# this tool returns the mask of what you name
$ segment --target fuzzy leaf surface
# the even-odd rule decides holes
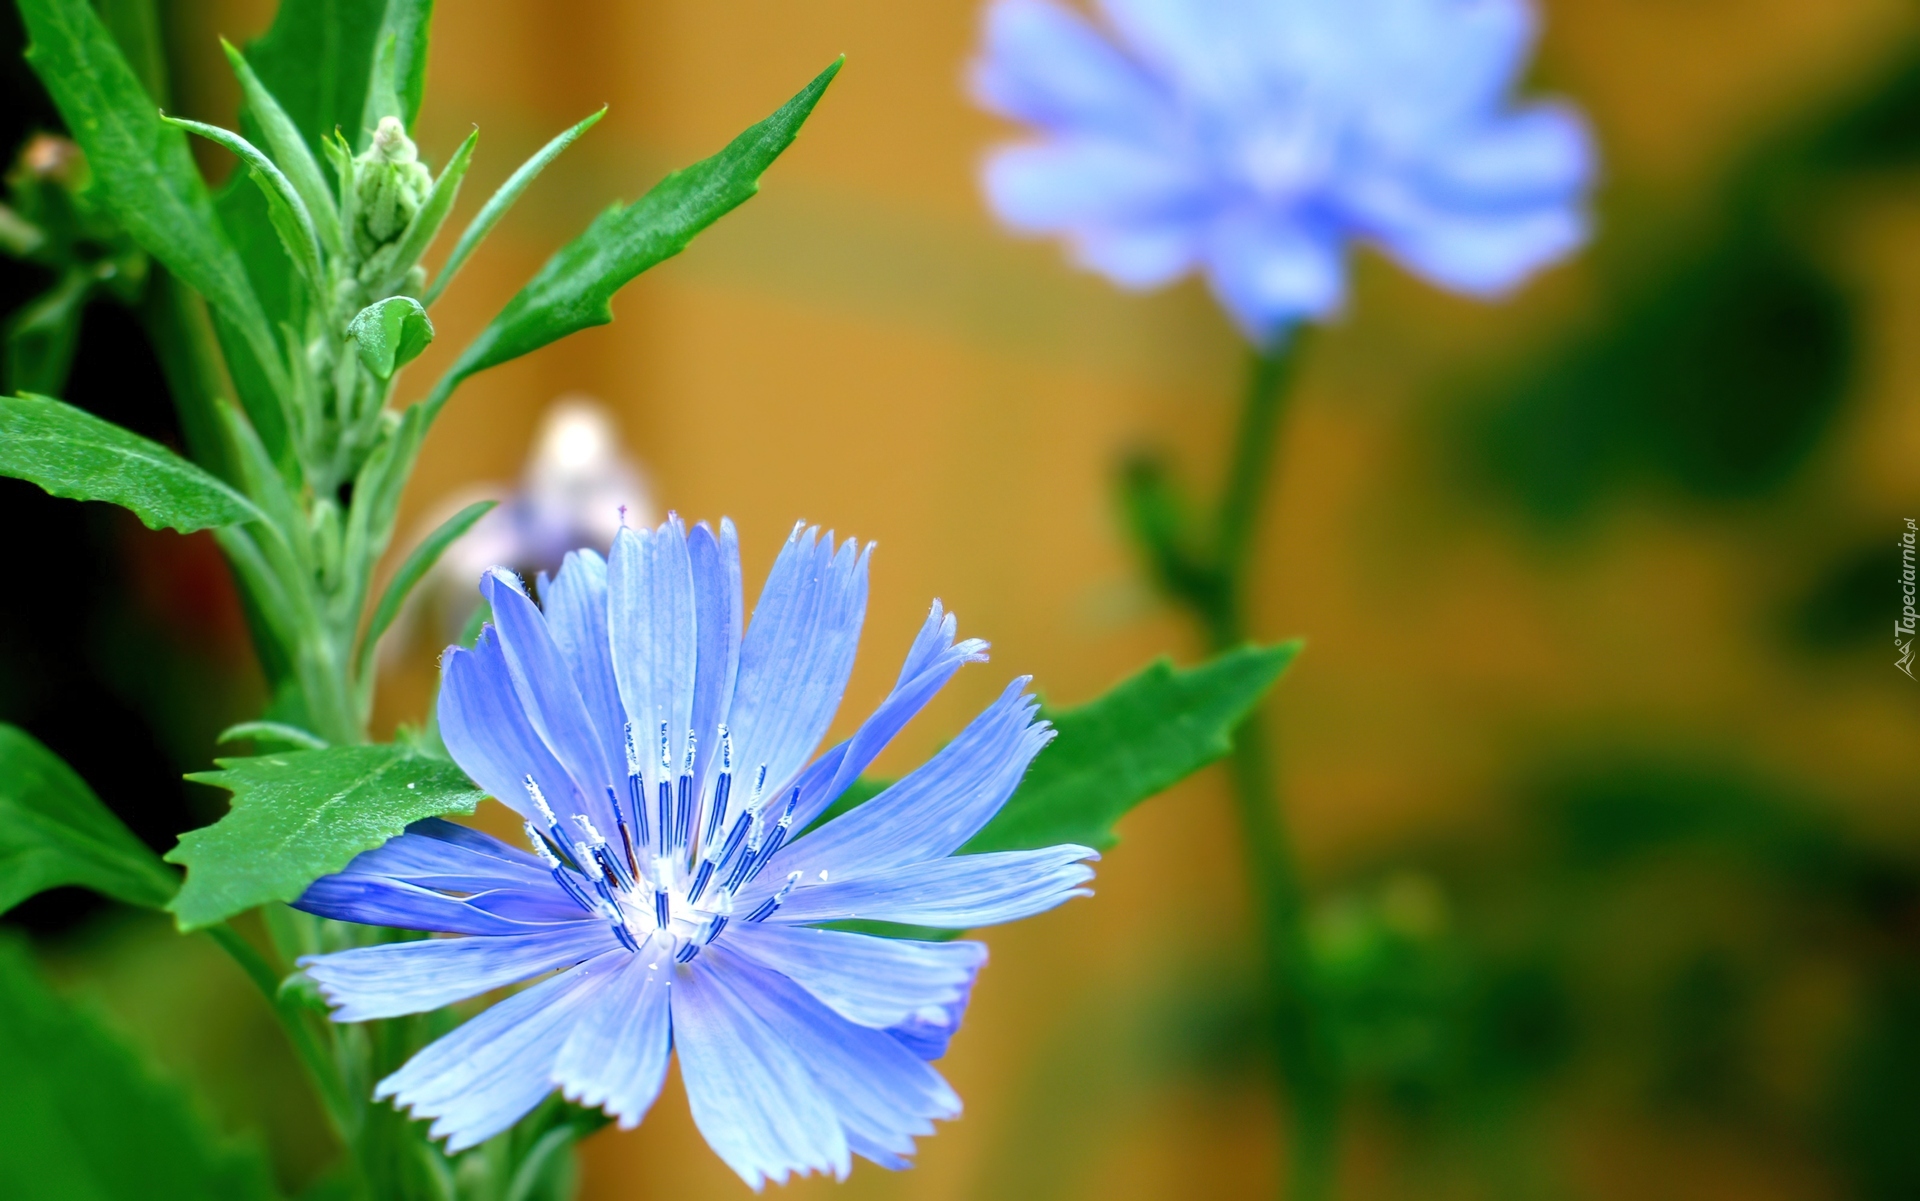
[[[88,786],[63,760],[20,728],[0,722],[0,913],[49,888],[79,885],[130,904],[162,908],[178,888],[178,879],[98,798]]]
[[[192,775],[188,778],[233,792],[231,811],[212,826],[188,832],[165,858],[188,868],[186,881],[170,907],[183,931],[209,925],[269,901],[294,901],[312,880],[343,869],[358,853],[379,846],[420,818],[471,812],[483,795],[453,763],[396,743],[335,747],[216,761],[221,770]]]
[[[265,1201],[276,1196],[263,1160],[251,1150],[228,1145],[214,1135],[192,1095],[157,1076],[152,1067],[83,1008],[77,1008],[47,988],[22,944],[10,939],[0,943],[0,1099],[0,1178],[8,1201]]]
[[[0,398],[0,474],[33,482],[52,495],[69,499],[109,501],[131,510],[151,529],[171,528],[183,533],[248,521],[260,514],[243,495],[166,447],[61,401],[32,394]]]
[[[392,296],[374,303],[361,310],[348,324],[348,334],[355,340],[360,358],[369,371],[382,380],[390,378],[396,370],[418,356],[434,338],[434,329],[421,303],[412,297]]]

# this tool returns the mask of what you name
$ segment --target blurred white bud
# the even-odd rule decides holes
[[[415,532],[411,546],[470,503],[489,498],[502,502],[444,553],[418,598],[435,612],[438,642],[454,638],[478,603],[476,583],[488,568],[506,566],[530,582],[541,572],[554,573],[567,552],[587,546],[605,554],[623,521],[643,527],[658,521],[645,473],[625,452],[612,414],[598,400],[575,394],[556,399],[542,414],[519,485],[478,484],[447,496],[430,511]],[[391,647],[404,646],[409,640],[403,635],[388,639]]]

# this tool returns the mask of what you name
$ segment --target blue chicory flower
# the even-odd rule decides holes
[[[473,649],[447,652],[438,717],[448,751],[477,784],[524,816],[532,853],[447,821],[425,821],[308,888],[296,905],[322,917],[464,936],[376,945],[301,960],[343,1022],[423,1012],[551,972],[422,1050],[375,1091],[426,1119],[455,1152],[505,1130],[555,1089],[632,1127],[648,1112],[676,1049],[695,1122],[711,1146],[752,1187],[813,1171],[847,1175],[851,1153],[899,1169],[935,1120],[958,1115],[960,1101],[928,1061],[943,1056],[987,953],[980,943],[894,940],[820,926],[858,917],[955,929],[1018,920],[1085,893],[1094,851],[1081,846],[954,856],[1003,805],[1051,733],[1019,678],[940,753],[867,802],[802,834],[963,664],[986,659],[984,642],[955,639],[955,620],[935,601],[891,692],[850,738],[810,761],[847,684],[864,615],[870,550],[796,527],[771,570],[745,635],[736,531],[670,521],[654,530],[620,530],[607,559],[578,550],[540,590],[544,611],[501,569],[481,581],[494,618]]]
[[[1299,320],[1332,315],[1345,298],[1345,244],[1354,238],[1377,244],[1416,273],[1448,289],[1479,296],[1500,294],[1583,243],[1589,229],[1583,202],[1596,168],[1589,132],[1577,112],[1558,102],[1513,105],[1510,94],[1530,55],[1536,27],[1528,0],[1099,0],[1100,26],[1051,0],[996,0],[987,13],[984,51],[973,70],[974,93],[985,108],[1036,128],[1039,138],[999,149],[987,161],[983,184],[1000,219],[1022,233],[1065,236],[1079,261],[1127,288],[1155,288],[1198,268],[1248,337],[1269,344]]]

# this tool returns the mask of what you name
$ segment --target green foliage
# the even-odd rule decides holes
[[[273,160],[241,136],[216,126],[181,118],[163,117],[165,123],[213,141],[242,159],[249,169],[249,177],[258,187],[267,203],[269,219],[283,246],[298,268],[318,287],[323,282],[320,238],[306,200]]]
[[[444,522],[416,547],[396,572],[375,609],[361,644],[361,678],[372,679],[372,659],[380,638],[398,615],[407,598],[448,547],[498,504],[492,500],[483,500],[470,504]]]
[[[169,127],[86,0],[21,0],[19,7],[31,41],[27,57],[58,106],[75,140],[83,149],[107,207],[139,245],[204,296],[240,334],[263,364],[272,363],[276,354],[270,330],[241,260],[223,234],[181,131]]]
[[[1476,427],[1480,458],[1491,478],[1540,518],[1577,518],[1614,491],[1652,481],[1690,499],[1739,499],[1777,490],[1803,464],[1835,418],[1851,381],[1855,350],[1851,308],[1842,292],[1789,243],[1762,230],[1735,228],[1705,245],[1668,257],[1651,277],[1621,290],[1600,325],[1566,344],[1501,390]]]
[[[718,154],[666,177],[633,205],[611,207],[570,243],[557,252],[472,343],[436,388],[434,401],[442,402],[462,378],[532,351],[576,331],[612,321],[611,295],[640,273],[683,250],[693,236],[757,193],[759,178],[790,145],[842,64],[838,59],[771,115],[743,132]]]
[[[361,310],[348,325],[348,335],[355,340],[361,360],[378,379],[388,380],[397,369],[416,358],[433,341],[434,329],[421,303],[411,297],[395,296],[374,303]]]
[[[474,250],[532,182],[555,158],[605,115],[604,107],[555,137],[510,176],[486,203],[462,233],[423,300],[430,305],[437,298]]]
[[[1270,647],[1245,646],[1191,669],[1179,670],[1163,658],[1093,701],[1048,716],[1058,732],[1000,813],[961,849],[963,853],[1026,849],[1072,842],[1103,849],[1118,841],[1112,826],[1132,808],[1232,750],[1232,732],[1299,653],[1298,641]]]
[[[404,81],[403,102],[413,107],[400,115],[409,125],[418,106],[425,65],[425,42],[429,4],[396,0],[285,0],[266,34],[248,46],[248,59],[315,152],[337,127],[359,148],[364,145],[373,125],[362,125],[376,46],[383,35],[407,32],[403,49],[396,36],[396,72]]]
[[[1119,841],[1112,827],[1135,807],[1231,751],[1234,730],[1298,654],[1299,642],[1269,647],[1243,646],[1192,669],[1177,669],[1163,658],[1084,705],[1056,712],[1042,710],[1057,731],[1054,741],[1041,752],[1002,810],[961,849],[962,854],[1039,848],[1070,843],[1106,849]],[[856,919],[828,925],[878,935],[938,941],[958,936],[953,930]],[[813,823],[818,825],[878,795],[885,787],[880,781],[859,780]]]
[[[163,907],[179,886],[176,876],[114,816],[70,767],[25,731],[0,722],[0,913],[49,888],[73,885],[84,886],[127,903],[154,908]]]
[[[213,826],[189,832],[165,858],[188,867],[186,882],[170,906],[183,931],[206,926],[270,901],[294,901],[312,880],[340,870],[356,855],[400,834],[414,820],[451,813],[471,813],[482,796],[455,765],[400,744],[331,747],[249,758],[217,760],[220,771],[193,774],[188,778],[232,791],[232,810]]]
[[[19,942],[0,941],[0,1098],[0,1180],[10,1201],[263,1201],[276,1195],[259,1155],[223,1144],[202,1120],[193,1097],[159,1079],[140,1057],[93,1018],[48,991]]]
[[[57,497],[114,502],[133,511],[150,529],[170,528],[184,532],[251,521],[261,514],[244,496],[169,449],[63,402],[40,396],[0,397],[0,474],[33,482]]]

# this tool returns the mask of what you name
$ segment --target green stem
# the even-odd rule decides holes
[[[1254,708],[1236,731],[1231,767],[1237,818],[1259,925],[1272,1045],[1289,1107],[1292,1163],[1290,1197],[1295,1201],[1319,1201],[1331,1193],[1336,1173],[1341,1101],[1340,1069],[1308,956],[1304,897],[1291,843],[1281,813],[1269,739],[1262,708]],[[1176,588],[1174,597],[1193,613],[1215,653],[1236,647],[1248,640],[1247,595],[1255,532],[1271,485],[1278,431],[1300,349],[1298,333],[1288,348],[1255,356],[1238,423],[1226,481],[1214,517],[1205,570],[1190,587]]]
[[[318,1094],[334,1131],[344,1145],[352,1146],[353,1109],[336,1067],[299,1010],[281,998],[279,977],[263,955],[225,922],[205,928],[206,932],[242,969],[263,995],[279,1021]]]

